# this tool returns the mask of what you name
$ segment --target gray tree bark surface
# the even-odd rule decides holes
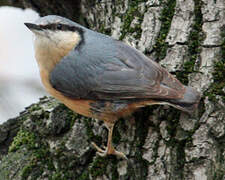
[[[118,121],[113,136],[113,142],[116,148],[127,155],[128,160],[122,160],[112,156],[104,158],[97,156],[94,148],[89,144],[93,141],[99,145],[106,144],[107,131],[103,126],[101,121],[81,116],[73,112],[53,98],[43,97],[38,104],[31,105],[15,119],[11,119],[0,126],[0,180],[15,180],[32,179],[45,180],[49,179],[56,180],[134,180],[225,180],[225,0],[219,0],[103,0],[59,1],[49,0],[41,1],[19,0],[15,1],[3,0],[0,5],[10,5],[24,8],[29,7],[38,11],[41,15],[56,14],[64,16],[81,23],[92,29],[122,40],[140,50],[152,59],[158,62],[179,79],[184,84],[195,87],[203,95],[195,115],[191,117],[171,107],[165,106],[151,106],[140,109],[130,117]]]

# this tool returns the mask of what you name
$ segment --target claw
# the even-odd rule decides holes
[[[98,152],[103,153],[106,151],[100,148],[100,147],[95,144],[97,143],[91,142],[92,146],[94,146],[94,147]],[[105,149],[106,149],[106,148],[105,147]]]
[[[97,154],[100,156],[104,157],[108,155],[116,155],[118,157],[128,160],[125,154],[121,152],[115,150],[113,146],[112,145],[112,133],[114,124],[109,124],[107,125],[106,123],[107,128],[109,131],[108,138],[107,147],[104,146],[103,149],[98,146],[93,142],[91,143],[97,151]]]
[[[102,153],[100,152],[96,152],[96,154],[102,157],[106,157],[107,155],[106,151]]]
[[[124,153],[117,151],[112,147],[110,148],[105,147],[104,145],[103,149],[104,147],[104,150],[98,146],[93,142],[91,142],[92,145],[97,151],[96,155],[97,154],[102,157],[106,157],[108,155],[115,155],[120,158],[128,160],[128,159]]]
[[[125,154],[119,151],[117,151],[115,150],[113,154],[120,158],[127,160],[128,160],[128,159]]]

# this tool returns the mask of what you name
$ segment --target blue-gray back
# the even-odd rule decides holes
[[[81,45],[74,49],[58,63],[50,74],[50,82],[54,88],[62,93],[63,95],[77,99],[86,99],[111,100],[132,99],[165,98],[169,99],[174,98],[179,98],[177,94],[183,87],[174,80],[169,73],[160,66],[135,49],[119,41],[115,40],[108,36],[86,29],[85,29],[83,34],[84,40]]]

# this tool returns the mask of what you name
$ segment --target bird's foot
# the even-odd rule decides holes
[[[97,154],[102,157],[106,157],[108,155],[115,155],[120,158],[122,158],[128,160],[125,154],[121,152],[117,151],[112,147],[102,147],[105,149],[103,149],[99,147],[93,142],[91,143],[97,151]]]

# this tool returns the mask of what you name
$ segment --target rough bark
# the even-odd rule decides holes
[[[81,0],[79,7],[80,16],[88,27],[122,40],[139,49],[151,58],[157,61],[171,72],[182,82],[198,89],[202,94],[202,99],[196,114],[190,117],[171,107],[163,106],[152,106],[141,109],[131,117],[117,122],[113,137],[113,143],[118,150],[125,152],[129,160],[122,160],[112,156],[104,158],[95,155],[95,151],[89,143],[93,141],[100,145],[106,143],[107,132],[100,121],[83,117],[74,113],[52,98],[43,98],[40,102],[29,107],[18,117],[7,122],[0,126],[0,146],[1,150],[0,179],[10,180],[31,179],[74,179],[78,180],[95,179],[119,179],[178,180],[182,179],[189,180],[225,180],[225,59],[225,0],[149,0],[114,0],[107,0],[97,1]],[[75,7],[72,1],[62,1],[60,7],[55,1],[40,1],[35,5],[33,1],[19,0],[10,4],[22,7],[31,7],[43,14],[58,14],[75,19],[79,16],[72,11],[65,13],[64,7]]]

